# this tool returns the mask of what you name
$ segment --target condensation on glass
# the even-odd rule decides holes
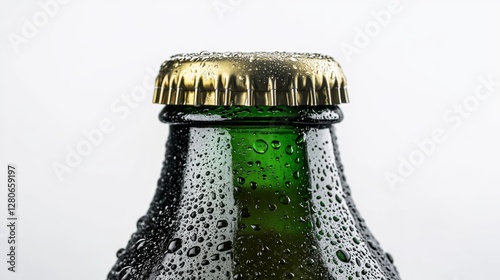
[[[203,53],[176,55],[163,64],[156,82],[154,103],[166,104],[159,117],[169,128],[165,159],[155,195],[148,211],[137,223],[137,228],[126,247],[117,252],[118,259],[108,276],[108,280],[215,279],[400,279],[391,256],[384,252],[366,226],[353,203],[340,159],[334,128],[343,118],[339,104],[348,102],[345,77],[338,63],[328,56],[303,53]]]

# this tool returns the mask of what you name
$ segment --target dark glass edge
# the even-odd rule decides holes
[[[331,124],[340,122],[343,118],[343,114],[339,107],[335,105],[321,106],[198,106],[176,105],[166,105],[159,114],[159,118],[161,122],[172,124],[185,124],[194,123],[202,125],[211,125],[218,124],[230,125],[251,124],[262,125],[305,124]]]

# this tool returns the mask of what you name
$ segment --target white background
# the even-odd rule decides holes
[[[115,260],[115,251],[126,244],[138,218],[146,212],[158,180],[168,129],[156,117],[163,106],[151,104],[152,75],[169,56],[178,53],[203,51],[293,51],[316,52],[332,55],[341,63],[348,78],[351,103],[342,106],[346,118],[337,127],[342,157],[357,206],[384,249],[392,253],[403,280],[458,280],[497,279],[500,247],[500,86],[494,87],[488,97],[479,100],[473,95],[482,78],[500,81],[500,1],[400,1],[400,7],[383,26],[375,21],[376,15],[387,8],[391,0],[337,1],[194,0],[190,1],[71,1],[51,7],[53,12],[44,23],[42,4],[49,1],[0,1],[0,162],[0,216],[3,226],[6,216],[6,163],[17,163],[19,180],[18,273],[8,272],[5,260],[7,230],[0,225],[0,279],[104,279]],[[85,139],[84,132],[98,128],[102,119],[109,119],[115,129],[59,181],[52,167],[54,162],[66,164],[67,148],[74,149]],[[391,187],[383,176],[388,172],[397,174],[401,159],[419,152],[416,142],[429,138],[435,129],[441,129],[446,137],[403,182]],[[122,99],[147,89],[147,95],[127,105]],[[466,101],[468,105],[467,117],[461,117],[452,110]],[[22,34],[26,21],[38,24],[37,30]],[[345,51],[347,44],[357,51],[350,55]],[[129,112],[112,110],[112,106],[128,108]]]

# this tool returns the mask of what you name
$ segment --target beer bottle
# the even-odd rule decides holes
[[[117,252],[118,259],[108,276],[108,280],[211,279],[400,279],[391,256],[383,251],[368,229],[353,203],[340,160],[334,126],[344,118],[338,104],[348,102],[345,77],[338,63],[328,56],[303,53],[213,53],[203,53],[175,55],[163,64],[156,81],[154,103],[165,104],[159,118],[169,126],[165,160],[154,198],[146,215],[139,219],[136,231],[125,248]]]

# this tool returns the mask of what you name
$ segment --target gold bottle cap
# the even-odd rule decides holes
[[[203,105],[216,106],[272,106],[331,105],[349,102],[346,86],[346,79],[340,66],[332,57],[319,54],[308,53],[260,52],[245,53],[237,52],[202,52],[198,53],[176,55],[162,64],[156,83],[153,102],[158,104],[199,106]]]

